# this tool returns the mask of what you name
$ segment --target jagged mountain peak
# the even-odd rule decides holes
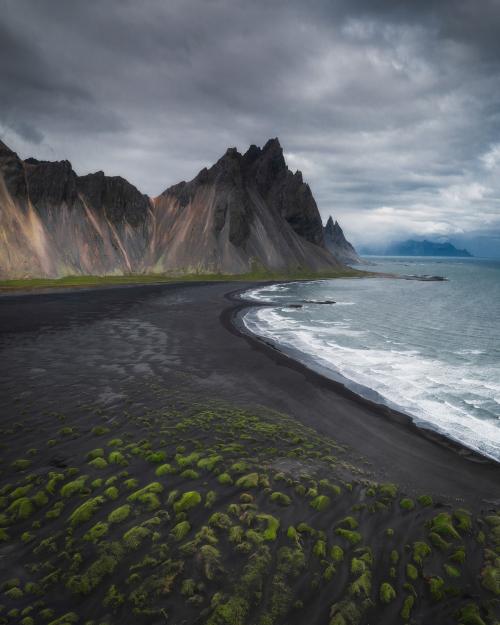
[[[325,234],[330,234],[328,235],[335,236],[344,237],[344,241],[345,239],[344,234],[342,229],[340,225],[337,220],[333,220],[332,216],[329,217],[325,226]]]
[[[215,174],[226,171],[237,171],[243,175],[249,174],[254,175],[253,167],[260,171],[269,170],[271,175],[275,175],[279,172],[288,170],[284,157],[282,148],[278,138],[270,138],[262,148],[252,144],[245,153],[240,153],[236,147],[230,147],[226,151],[216,162],[212,167],[202,169],[198,175],[203,177],[208,174]]]
[[[325,247],[322,221],[310,189],[298,171],[294,173],[288,169],[279,140],[272,137],[262,148],[252,144],[242,155],[236,148],[230,148],[209,168],[205,167],[190,181],[179,182],[153,200],[142,194],[123,178],[106,176],[102,170],[79,177],[73,170],[70,161],[40,161],[34,158],[24,161],[0,142],[0,231],[4,232],[5,245],[0,248],[0,275],[4,277],[49,276],[84,273],[96,274],[142,272],[201,272],[244,273],[258,268],[273,271],[328,270],[340,265]]]
[[[282,148],[278,137],[273,137],[275,138],[269,138],[262,149],[263,151],[267,151],[271,149],[278,150],[282,150]]]
[[[335,225],[336,224],[339,222],[335,221],[334,223],[332,216],[330,215],[327,221],[325,226],[325,230],[328,232],[333,232]]]
[[[324,247],[323,230],[320,215],[310,189],[303,181],[301,172],[292,173],[288,168],[278,139],[274,138],[267,141],[263,148],[252,145],[243,155],[235,148],[228,149],[220,159],[209,169],[203,168],[193,180],[172,186],[162,193],[157,200],[169,198],[183,208],[194,202],[196,197],[209,188],[215,188],[219,198],[216,203],[215,212],[215,230],[220,233],[226,222],[230,223],[230,242],[242,245],[250,234],[250,227],[253,217],[253,212],[249,207],[256,203],[267,205],[269,213],[275,217],[284,219],[297,234],[315,245]]]
[[[350,242],[346,239],[342,229],[336,219],[335,222],[330,214],[324,229],[325,241],[325,245],[335,258],[342,264],[352,265],[353,264],[363,264],[363,262]]]

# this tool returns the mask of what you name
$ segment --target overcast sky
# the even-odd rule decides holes
[[[301,170],[310,184],[324,219],[332,213],[355,244],[415,235],[458,239],[489,237],[489,250],[500,227],[500,0],[317,0],[83,0],[3,0],[0,17],[0,137],[22,156],[71,161],[78,174],[101,169],[111,175],[122,175],[144,192],[154,196],[178,180],[191,178],[204,166],[212,164],[230,145],[245,150],[251,142],[261,145],[270,137],[279,136],[290,168]]]

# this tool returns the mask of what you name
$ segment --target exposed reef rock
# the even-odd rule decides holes
[[[310,189],[299,172],[293,173],[288,169],[278,139],[270,139],[262,149],[252,145],[244,155],[231,147],[211,169],[203,169],[191,182],[182,182],[169,188],[157,198],[150,199],[121,177],[107,177],[102,171],[78,177],[68,161],[52,162],[29,159],[23,161],[0,141],[0,231],[3,241],[0,251],[0,278],[55,277],[73,274],[94,274],[158,272],[200,272],[243,273],[257,269],[276,271],[325,271],[343,264],[326,249],[321,218]]]
[[[324,230],[324,239],[326,247],[339,263],[344,265],[365,264],[365,260],[361,259],[352,245],[345,237],[342,229],[336,220],[335,223],[330,215]]]
[[[402,275],[401,278],[406,280],[427,281],[449,281],[446,277],[434,275]]]

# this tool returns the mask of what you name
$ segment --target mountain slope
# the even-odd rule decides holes
[[[334,223],[332,217],[330,216],[324,229],[324,236],[325,246],[340,264],[346,265],[359,264],[364,264],[365,262],[358,255],[355,249],[349,241],[345,237],[342,229],[336,220]]]
[[[269,141],[262,150],[253,145],[243,156],[232,147],[211,169],[203,169],[190,183],[183,182],[168,189],[154,200],[157,230],[164,237],[162,244],[154,237],[155,248],[161,251],[157,261],[162,266],[175,270],[187,267],[192,270],[203,270],[229,272],[244,272],[256,267],[288,271],[307,269],[320,270],[334,267],[339,265],[325,249],[321,219],[310,189],[303,181],[300,172],[293,174],[287,168],[279,142],[275,139]]]
[[[275,271],[326,270],[338,267],[338,263],[325,248],[321,219],[311,191],[299,172],[293,173],[287,168],[279,141],[273,138],[263,149],[253,146],[242,156],[232,147],[211,169],[203,169],[192,181],[179,183],[152,200],[121,177],[106,177],[102,172],[77,177],[68,161],[49,162],[32,159],[22,160],[0,141],[0,231],[3,241],[0,251],[0,278],[54,277],[72,274],[94,274],[158,272],[205,272],[242,273],[258,268]]]
[[[101,172],[78,178],[68,161],[48,162],[32,159],[22,162],[5,144],[0,144],[0,230],[4,244],[0,248],[0,277],[54,277],[72,274],[102,274],[131,272],[139,265],[147,249],[150,200],[122,178],[107,178]]]

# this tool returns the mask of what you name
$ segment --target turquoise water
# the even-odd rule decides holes
[[[248,329],[314,368],[343,381],[361,394],[399,409],[412,416],[419,425],[436,430],[483,454],[500,461],[500,262],[470,259],[392,258],[371,258],[374,263],[370,270],[405,275],[438,275],[448,278],[443,283],[381,278],[333,280],[275,285],[248,291],[244,296],[255,301],[273,302],[273,306],[251,308],[242,319]],[[303,303],[301,308],[291,308],[286,305],[305,301],[335,300],[336,304]]]

